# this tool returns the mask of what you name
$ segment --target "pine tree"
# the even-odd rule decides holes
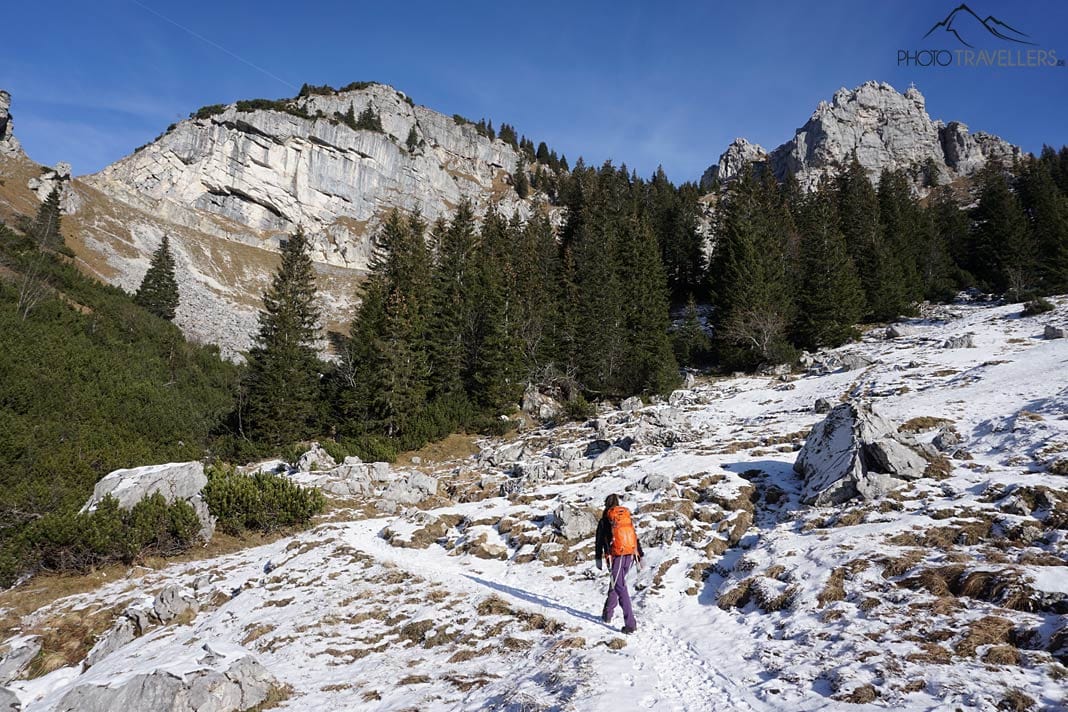
[[[254,347],[250,350],[245,381],[246,399],[244,430],[256,440],[278,446],[298,441],[314,433],[318,406],[319,375],[322,369],[315,346],[319,334],[318,321],[320,313],[317,303],[314,268],[309,253],[309,244],[302,230],[298,229],[283,245],[280,265],[263,299],[264,307],[259,316],[259,330]]]
[[[564,350],[560,298],[563,290],[561,261],[553,228],[547,214],[538,213],[519,229],[513,248],[517,313],[515,327],[517,346],[522,357],[522,378],[529,383],[535,382],[544,369],[554,369],[561,364]]]
[[[60,187],[58,183],[49,193],[40,206],[31,227],[31,233],[38,245],[44,248],[52,250],[62,250],[65,244],[60,230],[61,226]]]
[[[867,278],[867,299],[870,316],[877,320],[890,320],[911,311],[913,303],[923,298],[918,269],[919,208],[912,197],[907,177],[902,172],[884,170],[880,178],[877,194],[879,228],[875,242],[869,246],[870,252],[866,257],[871,270]]]
[[[420,141],[414,124],[410,129],[410,130],[406,140],[406,147],[410,153],[414,152],[418,148]]]
[[[793,328],[794,341],[800,346],[809,349],[838,346],[856,336],[855,325],[863,313],[864,294],[838,224],[832,191],[825,187],[802,200],[799,206],[799,222],[801,238],[799,287],[797,297],[797,313]]]
[[[179,292],[175,272],[175,263],[169,248],[169,237],[164,235],[160,245],[154,253],[147,271],[134,297],[134,301],[149,311],[164,319],[173,320],[179,303]]]
[[[850,165],[838,176],[836,205],[840,229],[866,294],[869,309],[873,308],[875,293],[878,283],[878,273],[881,268],[880,247],[879,201],[866,172],[854,155]]]
[[[971,226],[967,211],[962,210],[949,186],[935,190],[932,194],[928,211],[934,223],[934,228],[940,242],[946,251],[949,261],[949,276],[952,287],[956,289],[969,288],[975,285],[973,257],[970,233]]]
[[[370,105],[362,111],[357,118],[355,124],[356,129],[374,131],[379,133],[383,132],[383,127],[381,123],[380,115],[375,110]]]

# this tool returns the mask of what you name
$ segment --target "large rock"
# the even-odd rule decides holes
[[[22,150],[18,141],[14,136],[14,125],[10,113],[11,97],[8,92],[0,90],[0,154],[11,156],[22,156]]]
[[[942,345],[943,348],[948,349],[975,348],[973,335],[968,334],[950,337]]]
[[[92,667],[107,657],[131,642],[138,637],[137,625],[131,619],[121,615],[108,631],[99,638],[89,652],[85,660],[85,667]]]
[[[557,530],[562,537],[569,540],[579,540],[593,535],[596,531],[597,521],[593,514],[587,510],[568,504],[563,504],[554,511],[554,522]]]
[[[523,395],[521,410],[535,420],[544,421],[556,420],[563,412],[563,404],[551,397],[542,393],[532,386],[528,386]]]
[[[308,450],[299,457],[296,464],[298,471],[303,472],[332,470],[337,467],[337,463],[331,455],[317,442],[313,442]]]
[[[592,469],[597,470],[614,465],[625,459],[627,455],[626,451],[619,447],[613,445],[598,455],[597,455],[592,464]]]
[[[416,504],[436,494],[438,487],[438,481],[431,476],[418,472],[413,472],[408,477],[392,481],[381,495],[382,500],[404,505]]]
[[[4,685],[20,676],[42,648],[39,636],[19,636],[5,641],[0,647],[0,685]]]
[[[131,668],[125,656],[114,656],[94,667],[86,674],[75,679],[73,687],[63,693],[55,703],[48,697],[38,709],[54,712],[234,712],[251,708],[264,702],[277,683],[267,670],[247,651],[237,646],[217,644],[199,647],[168,647],[166,655],[158,653],[147,660],[138,660],[136,667]]]
[[[802,502],[823,506],[837,504],[859,496],[868,499],[878,498],[901,481],[921,477],[926,469],[926,461],[899,435],[895,426],[866,407],[845,402],[831,410],[826,419],[814,425],[793,467],[804,478]]]
[[[4,687],[0,687],[0,712],[20,712],[22,709],[19,699],[14,692]]]
[[[966,125],[956,122],[945,124],[931,119],[927,113],[923,95],[913,86],[901,94],[888,84],[870,81],[852,90],[841,88],[829,102],[820,102],[815,111],[794,137],[763,158],[759,147],[737,139],[721,157],[719,163],[708,170],[702,180],[706,188],[716,176],[722,181],[736,177],[738,165],[747,160],[763,161],[781,179],[794,174],[803,190],[812,191],[825,179],[832,178],[855,157],[871,179],[876,182],[883,170],[904,170],[918,190],[925,190],[933,178],[942,184],[960,176],[972,176],[991,160],[998,160],[1009,166],[1022,155],[1022,150],[997,137],[980,132],[970,134]],[[935,175],[926,175],[928,166],[933,166]]]
[[[1068,329],[1060,327],[1055,327],[1051,325],[1045,325],[1043,334],[1044,338],[1049,340],[1056,339],[1068,338]]]
[[[192,505],[202,525],[200,536],[205,540],[210,540],[214,533],[215,519],[210,513],[201,493],[208,481],[201,462],[184,462],[116,470],[108,474],[95,485],[93,494],[83,507],[82,512],[93,511],[108,494],[116,499],[122,509],[129,509],[142,500],[157,493],[161,494],[167,502],[186,501]]]

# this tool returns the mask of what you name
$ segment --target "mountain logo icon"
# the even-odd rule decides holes
[[[961,44],[970,48],[974,46],[972,43],[985,36],[984,32],[1001,40],[1021,44],[1036,45],[1027,34],[1016,29],[992,15],[982,18],[966,4],[962,3],[948,14],[942,21],[938,22],[925,34],[924,39],[939,30],[952,34]]]

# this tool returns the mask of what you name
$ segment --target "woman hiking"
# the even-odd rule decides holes
[[[605,499],[604,511],[598,524],[595,549],[596,565],[597,569],[602,569],[602,555],[606,557],[611,575],[611,583],[602,613],[602,621],[607,624],[611,622],[617,603],[621,606],[624,616],[623,633],[632,633],[637,629],[625,578],[632,564],[636,564],[640,567],[643,551],[638,541],[629,510],[620,505],[618,495],[612,494]]]

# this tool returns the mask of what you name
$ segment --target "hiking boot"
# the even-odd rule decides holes
[[[602,614],[601,618],[602,622],[606,624],[610,624],[611,620],[607,615]]]
[[[629,626],[628,626],[624,626],[621,628],[621,632],[625,634],[630,634],[635,632],[637,628]]]

